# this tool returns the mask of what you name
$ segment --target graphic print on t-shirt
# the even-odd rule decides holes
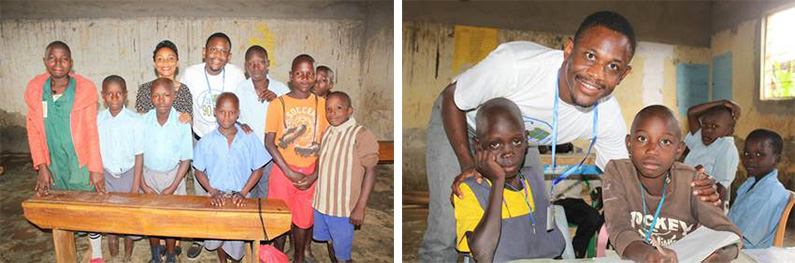
[[[317,117],[315,109],[311,107],[295,107],[289,109],[285,114],[286,129],[284,135],[279,139],[278,143],[281,148],[288,149],[288,145],[293,145],[296,154],[303,157],[307,157],[316,156],[319,150],[319,143],[316,141]]]
[[[221,92],[218,91],[211,93],[210,90],[202,90],[197,96],[197,100],[200,104],[199,107],[199,111],[200,111],[198,115],[200,120],[205,123],[215,123],[216,121],[214,114],[215,104],[217,99]]]
[[[544,121],[538,119],[523,115],[523,119],[525,123],[525,133],[527,140],[529,146],[550,145],[552,144],[552,125]]]
[[[694,225],[678,219],[660,216],[658,217],[654,228],[652,231],[652,235],[651,239],[663,246],[668,246],[672,244],[676,241],[683,238],[689,233],[695,230]],[[631,211],[630,214],[632,228],[637,229],[638,234],[645,239],[646,231],[650,225],[651,226],[654,216],[651,214],[644,215],[641,211]]]

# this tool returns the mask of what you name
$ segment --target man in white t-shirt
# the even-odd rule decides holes
[[[241,81],[246,80],[243,71],[238,67],[228,63],[231,57],[231,40],[225,33],[217,32],[208,37],[202,52],[204,63],[193,65],[187,68],[182,76],[180,82],[187,85],[193,97],[193,129],[194,139],[197,140],[217,128],[214,113],[215,101],[222,92],[234,92]],[[187,256],[192,259],[198,257],[204,244],[199,241],[194,243],[188,251]],[[194,177],[194,195],[207,195],[207,191],[203,188]]]
[[[266,112],[270,101],[280,96],[289,92],[289,88],[283,83],[273,79],[268,75],[269,67],[269,59],[267,51],[262,47],[258,45],[254,45],[247,50],[245,56],[245,68],[250,78],[239,83],[235,93],[240,101],[240,113],[239,122],[246,124],[250,127],[264,146],[265,126],[267,116]],[[273,162],[269,162],[265,166],[263,174],[258,184],[251,192],[253,196],[267,198],[269,175]]]
[[[555,50],[530,42],[517,41],[502,44],[482,61],[456,78],[439,96],[433,108],[428,130],[426,162],[430,199],[428,226],[419,252],[420,262],[451,262],[457,259],[454,215],[450,199],[453,180],[462,181],[465,177],[478,176],[470,144],[473,133],[477,108],[483,103],[493,98],[505,97],[517,104],[521,110],[527,129],[529,146],[523,166],[535,168],[538,175],[544,175],[536,145],[561,144],[575,140],[596,138],[595,147],[598,167],[604,167],[609,160],[628,158],[625,142],[627,131],[618,102],[610,93],[631,71],[629,64],[637,45],[632,27],[625,18],[615,12],[601,11],[588,16],[580,26],[573,40],[568,38],[564,50]],[[553,117],[557,113],[557,142],[552,141]],[[714,202],[718,197],[709,192],[709,196]],[[598,111],[598,119],[593,114]],[[554,113],[555,103],[558,109]]]

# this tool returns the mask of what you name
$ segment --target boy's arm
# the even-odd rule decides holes
[[[698,196],[691,195],[690,202],[695,211],[693,212],[699,224],[705,227],[718,231],[727,231],[734,232],[739,237],[744,236],[741,232],[729,219],[720,208],[718,208],[709,203],[700,201]],[[718,250],[709,257],[707,261],[716,260],[719,262],[729,261],[736,258],[739,252],[738,245],[734,244]],[[740,240],[740,245],[742,242],[742,238]]]
[[[269,153],[272,157],[273,162],[282,170],[287,178],[294,182],[298,182],[304,176],[292,170],[286,162],[275,144],[275,139],[276,135],[275,132],[268,132],[265,136],[265,147]]]
[[[181,160],[178,167],[177,173],[174,180],[161,194],[168,195],[170,195],[174,193],[179,185],[185,177],[188,170],[189,169],[191,160]]]
[[[470,150],[470,144],[467,133],[467,124],[465,114],[462,110],[457,107],[454,100],[454,94],[458,83],[454,83],[447,86],[442,92],[442,98],[441,113],[445,132],[451,146],[452,146],[462,172],[461,174],[457,175],[452,187],[453,193],[461,199],[462,194],[459,188],[459,184],[469,177],[482,177],[475,168],[475,162]]]
[[[201,186],[205,188],[210,196],[211,205],[216,206],[220,206],[224,205],[225,201],[221,192],[214,188],[210,186],[209,180],[205,172],[199,169],[195,169],[194,174],[197,180]]]
[[[134,175],[133,185],[130,193],[134,194],[138,194],[141,188],[142,175],[143,169],[143,154],[138,154],[135,156]]]
[[[354,149],[354,155],[360,160],[361,164],[365,168],[365,172],[359,197],[355,206],[351,213],[350,220],[352,225],[362,225],[365,215],[365,209],[368,203],[370,195],[374,187],[376,176],[376,169],[375,167],[378,161],[378,153],[379,149],[377,140],[374,134],[368,130],[362,128],[362,131],[357,134]]]
[[[741,110],[739,105],[730,100],[722,100],[718,101],[709,102],[691,107],[689,108],[687,113],[688,119],[688,128],[691,134],[695,133],[700,127],[700,123],[699,116],[704,112],[713,107],[718,106],[724,106],[730,109],[735,120],[739,119]]]
[[[248,180],[240,192],[244,197],[248,195],[253,187],[258,183],[263,174],[263,169],[262,167],[252,171],[251,175],[250,175]]]
[[[362,225],[365,215],[365,209],[369,200],[370,195],[374,186],[375,181],[376,177],[376,170],[375,166],[371,166],[366,168],[366,170],[362,184],[362,187],[360,195],[355,207],[354,208],[351,213],[350,219],[350,223],[354,225]]]
[[[470,249],[475,260],[479,262],[492,262],[500,236],[502,224],[502,220],[501,216],[503,195],[506,175],[500,166],[496,162],[496,158],[491,152],[480,150],[476,152],[477,168],[481,173],[487,176],[492,182],[488,203],[487,207],[481,220],[475,228],[473,232],[467,232],[467,238]]]

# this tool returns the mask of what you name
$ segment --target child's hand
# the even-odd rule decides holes
[[[190,114],[184,112],[180,112],[179,115],[179,121],[186,124],[190,124],[192,123],[192,119],[190,115]]]
[[[295,187],[301,190],[305,190],[309,188],[315,182],[317,178],[317,173],[312,173],[314,174],[307,175],[305,176],[297,182],[294,183]]]
[[[267,101],[269,102],[277,98],[277,96],[273,91],[269,90],[265,90],[265,91],[260,93],[258,92],[259,101],[262,102]]]
[[[236,207],[240,207],[244,205],[246,201],[246,199],[242,194],[238,192],[234,192],[232,195],[232,202]]]
[[[724,106],[730,109],[731,113],[732,116],[734,120],[739,120],[741,113],[741,109],[739,105],[734,102],[730,100],[723,100],[721,101],[723,105]]]
[[[496,157],[493,153],[489,151],[482,150],[476,152],[476,166],[478,171],[486,177],[493,180],[504,180],[506,176],[505,172],[501,166],[496,162]]]
[[[141,188],[142,191],[146,194],[158,194],[155,190],[144,183],[142,183]]]
[[[34,189],[36,196],[40,196],[47,195],[51,187],[54,183],[51,173],[46,165],[40,165],[38,172],[38,176],[36,185]]]
[[[714,178],[706,174],[702,165],[698,165],[695,167],[697,171],[698,169],[698,174],[695,179],[691,182],[691,186],[694,190],[693,194],[699,196],[701,201],[711,203],[715,206],[721,209],[723,208]]]
[[[352,210],[349,221],[351,225],[357,226],[361,226],[363,223],[365,215],[365,211],[364,207],[361,207],[357,206]]]
[[[173,184],[163,190],[160,194],[163,195],[172,195],[176,190],[178,186],[178,185]]]
[[[89,184],[95,188],[96,192],[101,194],[105,194],[108,192],[105,190],[105,186],[104,175],[101,173],[97,173],[91,172],[90,175],[90,179]]]
[[[216,190],[211,193],[210,194],[210,201],[211,205],[216,206],[222,206],[225,204],[225,200],[224,195],[221,191]]]
[[[246,134],[251,134],[253,131],[250,127],[249,125],[245,124],[240,124],[240,127],[242,131]]]
[[[656,250],[652,251],[649,252],[646,256],[643,262],[671,262],[675,263],[678,262],[678,259],[675,251],[672,250],[667,248],[660,248],[664,251],[662,253]]]
[[[289,168],[285,170],[284,171],[285,176],[295,184],[296,183],[300,181],[305,175],[299,172],[292,170],[292,168]]]

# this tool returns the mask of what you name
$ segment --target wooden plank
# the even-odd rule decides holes
[[[394,141],[388,140],[390,141],[378,141],[379,145],[379,164],[389,164],[394,163]]]
[[[49,196],[33,197],[22,203],[25,217],[40,228],[109,233],[216,239],[247,240],[265,240],[255,199],[249,199],[241,208],[229,203],[222,207],[212,207],[207,196],[143,195],[137,195],[114,193],[104,195],[84,192],[54,191]],[[274,238],[290,230],[291,214],[282,200],[274,199],[265,199],[262,204],[262,217],[269,237]]]
[[[56,261],[60,263],[63,262],[77,262],[77,259],[75,249],[75,245],[74,232],[66,230],[53,229],[53,239],[56,256]]]

